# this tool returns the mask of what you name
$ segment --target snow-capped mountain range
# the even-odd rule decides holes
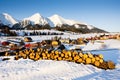
[[[13,18],[12,16],[6,13],[2,13],[1,15],[0,13],[0,28],[2,24],[3,25],[6,25],[13,29],[20,29],[18,28],[28,29],[32,27],[37,24],[38,25],[43,26],[41,27],[48,26],[48,25],[52,28],[57,28],[57,30],[61,30],[61,29],[65,31],[65,30],[72,31],[76,31],[77,28],[77,32],[85,33],[94,32],[107,32],[103,30],[102,30],[91,25],[89,25],[86,23],[73,20],[66,19],[56,14],[50,17],[45,17],[41,15],[38,13],[36,13],[29,17],[25,18],[21,20]],[[37,29],[41,28],[39,27],[35,28]],[[32,26],[29,26],[30,25]]]
[[[77,21],[66,19],[56,14],[52,16],[47,18],[48,17],[44,17],[38,13],[35,13],[35,14],[27,18],[25,18],[22,20],[20,22],[22,22],[23,27],[24,27],[29,24],[34,24],[32,25],[36,24],[43,25],[48,24],[52,27],[54,27],[59,26],[59,27],[63,25],[63,24],[68,25],[75,25],[76,29],[77,28],[80,26],[77,24],[87,25],[89,29],[92,29],[93,27],[89,25],[88,25],[85,23],[84,23]],[[1,15],[0,13],[0,23],[4,24],[5,25],[9,25],[11,28],[14,24],[19,23],[19,21],[15,20],[17,19],[15,19],[10,15],[6,13],[2,13]]]

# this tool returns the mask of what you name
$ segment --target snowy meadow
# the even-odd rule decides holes
[[[120,78],[120,40],[116,39],[108,39],[106,40],[94,40],[94,42],[93,44],[90,40],[87,44],[82,45],[78,45],[74,44],[72,46],[65,43],[64,44],[67,50],[75,49],[76,46],[80,48],[84,52],[89,52],[93,54],[102,54],[104,58],[104,60],[108,61],[110,60],[114,62],[115,64],[115,69],[110,70],[108,69],[106,70],[98,68],[92,65],[88,64],[87,65],[82,63],[80,64],[78,64],[74,62],[70,62],[62,60],[61,61],[53,60],[43,60],[45,59],[34,61],[35,60],[25,59],[14,60],[14,56],[0,56],[0,80],[119,80]],[[85,38],[95,37],[96,35],[98,36],[104,33],[99,34],[95,33],[87,34],[64,33],[64,35],[58,35],[56,36],[65,39],[71,38],[69,39]],[[39,42],[43,40],[48,40],[52,39],[57,35],[42,35],[40,36],[28,36],[32,38],[33,42]],[[15,37],[1,37],[0,40],[1,42],[5,40],[8,40]],[[19,36],[14,38],[19,38],[24,39],[25,36]],[[10,58],[10,60],[7,60],[3,61],[4,58]],[[22,35],[24,33],[17,32]],[[111,34],[111,35],[116,33],[108,33]],[[3,45],[1,44],[0,44],[1,46]],[[14,41],[16,41],[15,39]]]

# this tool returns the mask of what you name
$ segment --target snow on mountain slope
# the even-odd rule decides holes
[[[87,25],[87,28],[91,30],[91,29],[95,28],[93,26],[89,25]]]
[[[47,20],[42,16],[38,13],[35,13],[35,14],[27,18],[24,18],[23,21],[28,20],[26,21],[30,21],[34,24],[38,24],[43,25],[48,24]]]
[[[53,23],[49,18],[45,18],[50,26],[53,27],[55,27]]]
[[[88,30],[89,29],[92,29],[93,27],[89,25],[86,24],[86,23],[81,22],[67,19],[65,19],[62,17],[56,14],[48,18],[54,23],[54,26],[62,26],[64,24],[71,25],[75,25],[76,28],[79,28],[79,25],[76,24],[78,24],[87,25]]]
[[[13,17],[6,13],[2,13],[4,14],[0,14],[0,23],[4,24],[5,25],[9,25],[9,27],[11,27],[18,22],[13,18]]]
[[[61,26],[62,24],[66,24],[71,25],[79,23],[72,20],[65,19],[60,16],[56,14],[48,18],[54,23],[54,26]]]

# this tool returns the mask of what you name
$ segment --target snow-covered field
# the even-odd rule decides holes
[[[44,60],[34,61],[27,59],[21,59],[17,61],[13,60],[13,57],[10,57],[11,59],[7,61],[3,61],[1,60],[5,57],[0,57],[0,80],[120,80],[120,46],[120,42],[119,40],[115,40],[111,39],[112,40],[103,40],[104,43],[99,43],[99,41],[96,41],[94,44],[90,43],[86,44],[88,45],[83,46],[83,50],[86,51],[90,51],[95,54],[99,54],[99,53],[104,55],[104,59],[107,60],[112,60],[116,65],[116,69],[112,70],[103,70],[98,68],[91,65],[78,64],[71,62],[64,61],[60,61]],[[45,36],[47,37],[42,36],[38,38],[37,36],[35,36],[31,37],[35,40],[39,40],[51,38],[53,36]],[[84,37],[91,36],[87,34],[85,35],[77,35],[77,37],[83,36]],[[76,38],[76,36],[67,35],[66,37]],[[62,36],[65,37],[65,35]]]

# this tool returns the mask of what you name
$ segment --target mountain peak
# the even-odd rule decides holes
[[[2,13],[2,15],[10,15],[7,13]]]
[[[40,13],[36,13],[31,16],[31,17],[35,16],[36,17],[41,17]]]
[[[55,14],[52,16],[48,18],[56,18],[54,19],[59,18],[63,18],[57,14]]]
[[[51,17],[62,17],[57,14],[55,14]]]
[[[48,23],[45,18],[38,13],[36,13],[31,16],[27,18],[24,18],[23,21],[27,21],[26,20],[33,24],[35,24],[44,25]]]
[[[60,16],[56,14],[55,14],[52,16],[48,18],[53,22],[54,26],[60,26],[65,23],[65,19]]]
[[[63,25],[64,24],[69,25],[80,24],[80,22],[72,20],[66,19],[56,14],[48,18],[54,23],[54,26],[59,26],[59,27]]]
[[[2,13],[3,16],[7,18],[12,18],[12,16],[7,13]]]
[[[7,13],[3,13],[0,15],[0,19],[1,23],[3,23],[5,25],[9,25],[11,27],[18,22],[11,16]]]

